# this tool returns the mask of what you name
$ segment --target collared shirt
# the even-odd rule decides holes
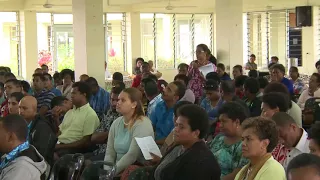
[[[97,114],[100,120],[101,119],[102,119],[104,114],[108,111],[109,107],[109,93],[105,90],[103,88],[99,87],[99,89],[97,93],[91,96],[90,101],[90,105]]]
[[[121,116],[119,113],[115,111],[115,113],[111,108],[103,118],[95,132],[109,132],[111,126],[114,121]],[[98,149],[94,151],[94,155],[103,154],[105,153],[107,146],[107,140],[106,143],[102,144],[98,144]]]
[[[309,147],[309,141],[307,132],[303,129],[303,133],[298,143],[295,147],[291,148],[289,153],[287,155],[283,165],[285,169],[286,169],[289,163],[292,159],[300,154],[304,153],[308,153],[310,152]]]
[[[65,114],[63,122],[60,124],[59,128],[61,132],[61,134],[58,138],[59,142],[66,144],[68,144],[77,141],[81,139],[85,136],[91,135],[97,128],[100,124],[99,118],[98,117],[94,110],[90,107],[89,103],[86,104],[79,108],[74,107],[74,108],[70,110]]]
[[[154,127],[156,135],[155,134],[155,139],[158,140],[165,138],[168,136],[174,127],[173,116],[174,116],[173,109],[174,108],[170,108],[168,109],[166,104],[165,101],[161,101],[156,105],[155,109],[156,110],[152,112],[150,116],[150,119]]]
[[[153,98],[148,104],[147,113],[147,117],[149,117],[150,119],[151,114],[155,109],[156,105],[161,101],[162,101],[162,95],[160,92],[160,94]]]
[[[51,102],[52,100],[55,96],[52,92],[45,89],[44,89],[38,94],[36,94],[34,95],[37,100],[37,112],[39,112],[40,108],[44,106],[48,108],[48,110],[46,114],[44,115],[47,117],[51,115]]]
[[[7,99],[1,104],[0,113],[1,118],[2,117],[6,117],[9,113],[8,103],[8,99]]]

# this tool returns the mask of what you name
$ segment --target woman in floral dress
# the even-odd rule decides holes
[[[205,66],[209,64],[212,64],[213,70],[212,68],[212,72],[215,72],[216,70],[216,66],[209,61],[209,59],[211,56],[211,52],[206,44],[200,44],[197,46],[196,53],[197,60],[192,61],[189,67],[188,71],[188,75],[190,79],[189,83],[189,87],[193,92],[195,96],[196,101],[196,104],[199,104],[202,96],[203,94],[203,86],[205,82],[205,78],[201,71],[199,69],[200,67]]]

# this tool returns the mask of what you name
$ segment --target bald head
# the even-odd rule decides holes
[[[32,121],[37,113],[37,99],[32,96],[24,96],[26,97],[22,98],[19,104],[19,114],[25,118],[28,122]]]

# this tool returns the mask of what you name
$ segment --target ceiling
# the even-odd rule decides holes
[[[169,11],[164,8],[168,5],[169,0],[104,0],[104,11],[107,12],[159,12],[168,13],[172,12],[181,13],[188,13],[192,12],[197,13],[203,13],[214,12],[215,6],[215,0],[170,0],[174,10]],[[64,12],[66,13],[71,12],[72,6],[72,0],[49,0],[49,3],[55,5],[51,8],[47,9],[42,6],[47,0],[0,0],[0,11],[9,11],[28,10],[32,10],[42,12]],[[263,11],[273,9],[273,10],[282,9],[293,8],[297,6],[307,5],[320,6],[320,0],[243,0],[243,12],[252,11]],[[187,7],[180,7],[182,6],[189,6]]]

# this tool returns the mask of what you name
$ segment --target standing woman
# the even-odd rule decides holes
[[[66,98],[71,99],[71,93],[72,87],[74,80],[74,71],[73,71],[69,69],[63,69],[60,73],[60,77],[63,81],[63,85],[57,86],[57,89],[61,91],[63,96],[68,97]]]
[[[106,153],[105,157],[105,161],[115,163],[117,168],[116,173],[118,174],[137,161],[142,163],[143,157],[135,139],[135,137],[143,137],[150,136],[154,137],[154,133],[153,128],[151,122],[144,114],[141,100],[142,96],[141,92],[135,88],[127,88],[122,91],[119,95],[119,99],[117,104],[116,111],[120,113],[122,116],[116,119],[111,126],[108,138]]]
[[[199,68],[206,65],[211,64],[212,64],[213,70],[212,68],[212,72],[215,72],[216,70],[216,66],[209,61],[209,59],[211,56],[211,52],[207,46],[208,45],[202,44],[197,45],[196,54],[197,60],[192,61],[191,63],[188,70],[188,75],[190,79],[189,83],[189,87],[194,93],[196,101],[194,102],[197,104],[199,104],[203,93],[203,86],[205,82],[205,78],[201,72],[200,72]]]
[[[141,74],[141,69],[140,69],[143,63],[144,62],[145,62],[143,58],[140,57],[136,59],[136,65],[134,70],[134,74],[136,75]]]
[[[286,180],[285,170],[282,165],[273,158],[271,153],[276,146],[278,142],[278,131],[275,122],[271,120],[260,117],[256,117],[245,120],[242,125],[243,132],[242,135],[242,155],[250,161],[247,165],[243,167],[237,175],[235,180]]]

